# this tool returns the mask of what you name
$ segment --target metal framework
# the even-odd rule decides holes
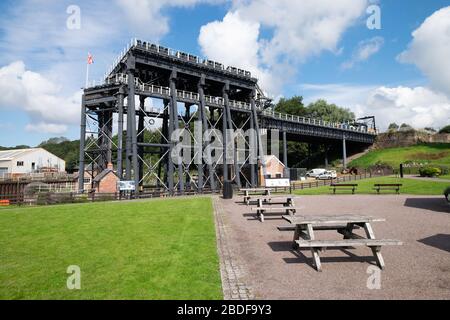
[[[264,155],[261,136],[268,129],[280,130],[283,138],[284,161],[287,166],[286,147],[287,139],[301,140],[304,136],[327,141],[343,141],[344,145],[349,142],[373,144],[377,131],[363,124],[339,124],[275,113],[271,107],[270,100],[265,98],[250,72],[209,60],[203,60],[193,55],[134,39],[118,58],[105,76],[104,81],[85,89],[82,100],[80,143],[80,172],[90,169],[93,176],[107,168],[108,163],[113,163],[121,180],[133,180],[140,191],[150,190],[154,192],[175,193],[219,191],[224,181],[229,180],[240,186],[257,187],[258,166],[248,161],[252,151],[252,145],[256,143],[258,160]],[[206,140],[217,140],[223,143],[223,150],[212,150],[221,154],[214,162],[205,161],[201,155],[209,149],[204,140],[199,149],[191,149],[191,163],[175,163],[170,155],[175,151],[175,144],[170,138],[173,132],[183,128],[194,141],[200,132],[206,135]],[[244,137],[242,133],[248,129],[255,129],[256,137]],[[84,179],[80,173],[79,190],[83,193]],[[236,135],[229,137],[225,133],[227,129],[236,130]],[[221,130],[223,136],[214,136],[214,129]],[[239,138],[243,138],[244,145],[238,143]],[[202,125],[194,127],[194,122]],[[234,150],[228,155],[227,150]]]

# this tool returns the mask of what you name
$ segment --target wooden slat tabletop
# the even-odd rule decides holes
[[[292,224],[326,224],[354,223],[363,223],[378,222],[382,222],[387,221],[383,218],[379,218],[367,216],[357,215],[347,215],[325,216],[307,216],[297,215],[295,216],[283,216],[283,220],[284,219]]]

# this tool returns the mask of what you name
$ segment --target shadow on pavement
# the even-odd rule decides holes
[[[434,247],[444,251],[450,252],[450,234],[439,234],[420,240],[418,240],[418,242],[422,243],[426,245]]]
[[[433,211],[437,212],[450,213],[450,206],[446,201],[444,197],[443,195],[442,197],[430,198],[407,198],[404,205],[407,207],[422,209]]]

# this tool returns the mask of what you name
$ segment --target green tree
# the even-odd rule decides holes
[[[403,132],[413,131],[414,130],[413,127],[408,124],[404,123],[401,125],[399,130]]]
[[[307,112],[303,102],[303,97],[301,96],[295,96],[293,97],[288,99],[284,98],[281,98],[275,107],[275,111],[277,112],[298,116],[306,116]]]
[[[440,134],[444,134],[445,133],[450,134],[450,125],[446,126],[439,131]]]
[[[308,105],[306,109],[306,115],[309,117],[323,120],[333,122],[338,122],[355,121],[355,114],[348,109],[340,107],[334,104],[328,104],[326,100],[320,99],[315,102]]]
[[[399,127],[398,124],[394,123],[391,123],[388,128],[389,133],[390,132],[394,132],[398,131]]]

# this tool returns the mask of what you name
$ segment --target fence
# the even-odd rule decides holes
[[[378,176],[379,177],[387,175],[383,173],[379,174],[374,174],[370,172],[365,172],[367,173],[362,174],[346,176],[339,177],[335,179],[331,180],[317,180],[313,182],[295,182],[291,183],[291,190],[301,190],[306,189],[317,188],[326,186],[330,186],[332,184],[342,183],[362,180],[367,179]]]

